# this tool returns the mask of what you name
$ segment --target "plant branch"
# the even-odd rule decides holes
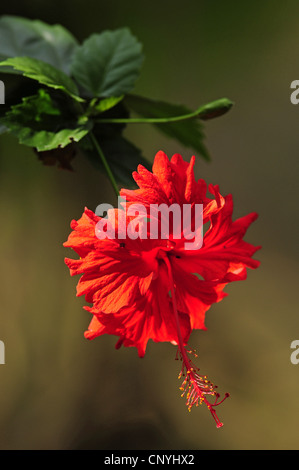
[[[209,119],[215,117],[228,111],[231,107],[233,103],[229,99],[223,98],[202,106],[193,112],[178,116],[172,116],[160,118],[100,118],[95,120],[95,122],[100,123],[148,123],[159,124],[177,122],[190,119],[198,118],[205,119]]]
[[[89,135],[92,142],[101,160],[106,172],[109,179],[112,185],[114,190],[117,197],[119,196],[119,191],[118,186],[110,167],[104,154],[96,138],[93,133],[94,132],[90,132]]]

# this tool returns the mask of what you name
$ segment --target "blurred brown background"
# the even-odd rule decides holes
[[[61,246],[69,234],[71,218],[79,218],[85,206],[94,210],[100,202],[115,202],[109,181],[79,158],[75,163],[75,173],[44,167],[30,150],[20,146],[10,136],[0,136],[1,291],[0,336],[6,347],[6,365],[0,365],[0,449],[299,449],[298,423],[299,407],[299,366],[290,362],[290,341],[299,338],[298,289],[298,211],[297,196],[299,133],[299,108],[290,103],[290,82],[299,78],[299,5],[297,1],[253,0],[249,2],[194,0],[165,2],[70,0],[11,0],[7,6],[1,5],[0,14],[12,14],[63,24],[81,41],[94,32],[128,26],[143,44],[146,58],[136,91],[145,96],[188,105],[192,109],[211,100],[228,96],[236,105],[227,115],[206,124],[207,145],[213,157],[210,165],[198,158],[196,169],[197,176],[219,185],[224,194],[232,192],[235,203],[235,218],[255,210],[260,217],[249,230],[247,240],[264,248],[255,256],[263,262],[258,270],[249,272],[247,281],[228,286],[229,296],[210,310],[207,316],[208,331],[193,332],[190,343],[199,352],[198,365],[221,390],[232,395],[218,410],[225,426],[218,431],[208,411],[202,406],[189,413],[179,392],[179,364],[174,361],[175,349],[169,344],[149,344],[145,359],[139,359],[135,349],[114,350],[115,337],[105,337],[89,342],[82,337],[91,317],[82,308],[84,301],[75,297],[76,278],[71,278],[63,259],[71,254]],[[170,155],[178,151],[188,160],[192,152],[163,137],[150,126],[129,127],[126,133],[150,161],[160,148]]]

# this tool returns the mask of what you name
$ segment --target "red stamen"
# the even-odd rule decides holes
[[[177,329],[178,341],[178,347],[176,359],[182,359],[182,368],[178,378],[185,377],[180,388],[182,391],[182,397],[186,396],[186,404],[190,412],[194,405],[198,406],[200,404],[205,403],[212,415],[216,423],[217,428],[223,427],[223,423],[219,419],[214,408],[223,402],[229,396],[228,392],[220,402],[217,402],[220,396],[215,390],[217,387],[204,376],[198,374],[199,370],[192,362],[187,355],[191,353],[197,356],[194,350],[186,350],[182,337],[177,306],[173,279],[171,265],[165,251],[160,255],[167,267],[170,283],[171,297]],[[215,400],[213,404],[207,400],[206,396],[214,396]]]

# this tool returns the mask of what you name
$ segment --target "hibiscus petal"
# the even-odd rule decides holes
[[[257,268],[261,262],[251,257],[262,247],[250,244],[242,239],[251,223],[255,221],[257,217],[257,213],[252,213],[233,222],[231,217],[233,209],[233,203],[230,195],[225,198],[225,203],[219,211],[211,216],[211,225],[203,240],[203,246],[198,250],[192,250],[181,252],[180,257],[177,261],[183,269],[192,272],[196,272],[208,281],[217,280],[226,283],[228,279],[232,280],[245,279],[245,271],[242,269],[246,267],[253,269]],[[227,276],[227,273],[233,273],[237,264],[238,270],[242,270],[242,275],[232,276]]]
[[[93,315],[86,337],[91,338],[104,334],[113,334],[119,337],[117,346],[137,346],[139,356],[144,356],[148,340],[178,343],[179,334],[177,329],[179,323],[184,345],[188,340],[192,329],[205,329],[205,314],[212,304],[226,297],[223,289],[227,283],[246,278],[248,268],[256,268],[260,262],[251,258],[259,248],[243,240],[246,231],[257,216],[254,212],[232,222],[233,204],[231,194],[223,198],[217,185],[208,185],[212,198],[207,197],[207,184],[201,178],[196,182],[194,175],[195,156],[188,163],[177,153],[169,160],[164,152],[157,152],[152,172],[139,165],[133,176],[140,189],[134,190],[122,190],[121,195],[126,198],[127,206],[138,202],[148,209],[152,204],[169,206],[174,203],[182,204],[203,204],[204,223],[211,223],[198,250],[185,249],[184,239],[176,240],[171,232],[168,239],[131,239],[123,233],[119,239],[112,240],[106,239],[100,240],[96,237],[95,228],[100,218],[86,208],[80,220],[71,223],[73,230],[64,246],[73,248],[80,256],[79,260],[65,259],[71,274],[82,274],[77,287],[77,295],[85,295],[86,301],[91,303],[93,307],[86,307]],[[124,222],[126,230],[131,220],[123,211],[111,210],[108,215],[116,229]],[[174,289],[169,285],[169,276],[174,278]],[[191,215],[191,228],[194,224],[194,215]],[[176,296],[176,304],[171,296],[170,291]]]
[[[189,314],[191,326],[192,329],[206,329],[205,322],[205,314],[212,304],[218,302],[224,298],[227,294],[222,291],[225,286],[225,283],[210,282],[201,280],[195,275],[184,271],[177,266],[176,263],[172,262],[172,266],[175,285],[178,309]]]

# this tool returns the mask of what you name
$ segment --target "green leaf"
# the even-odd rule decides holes
[[[50,25],[38,20],[32,20],[16,16],[5,15],[0,18],[0,62],[11,57],[28,56],[48,63],[67,74],[70,74],[70,61],[78,45],[77,41],[70,32],[60,25]],[[6,72],[13,71],[10,67]]]
[[[79,96],[77,87],[73,80],[60,70],[45,62],[29,57],[19,57],[9,58],[2,62],[0,62],[0,67],[5,66],[11,66],[20,72],[26,77],[30,78],[39,82],[39,83],[55,89],[59,89],[70,95],[74,99],[80,102],[85,101]]]
[[[105,98],[99,101],[96,97],[90,104],[90,108],[95,114],[102,113],[108,110],[109,110],[118,104],[124,97],[124,95],[123,95],[119,97],[111,97]]]
[[[63,115],[62,111],[56,107],[48,92],[44,89],[40,89],[38,94],[33,96],[24,98],[21,104],[13,106],[0,120],[0,124],[6,126],[11,133],[17,137],[20,143],[35,148],[39,151],[44,151],[54,149],[58,147],[63,148],[68,145],[73,141],[78,142],[89,132],[92,126],[91,122],[86,119],[74,118],[70,119],[69,116]]]
[[[142,155],[140,149],[119,134],[115,134],[114,136],[103,135],[97,137],[100,146],[106,158],[112,172],[118,184],[128,187],[132,187],[136,186],[131,173],[136,170],[138,165],[141,164],[150,170],[150,164]],[[87,135],[79,144],[84,154],[98,171],[104,172],[104,168],[98,155],[92,145],[89,139]]]
[[[209,154],[203,142],[204,139],[203,126],[198,119],[189,119],[176,122],[153,124],[155,127],[168,136],[178,141],[179,143],[196,151],[206,160],[210,160]],[[192,111],[183,105],[176,105],[161,101],[154,100],[135,95],[129,95],[125,97],[125,104],[140,116],[148,118],[163,118],[175,116],[180,116],[192,113]]]
[[[78,83],[93,96],[102,97],[122,96],[132,90],[139,75],[141,66],[143,61],[142,46],[126,27],[115,31],[105,31],[100,34],[93,34],[77,49],[74,55],[71,68],[72,74]]]
[[[39,151],[43,151],[55,149],[59,147],[63,148],[70,144],[72,141],[78,142],[88,133],[90,129],[86,127],[81,126],[73,129],[63,129],[55,133],[47,131],[42,131],[36,132],[31,129],[27,128],[23,128],[18,137],[20,143],[35,148]]]

